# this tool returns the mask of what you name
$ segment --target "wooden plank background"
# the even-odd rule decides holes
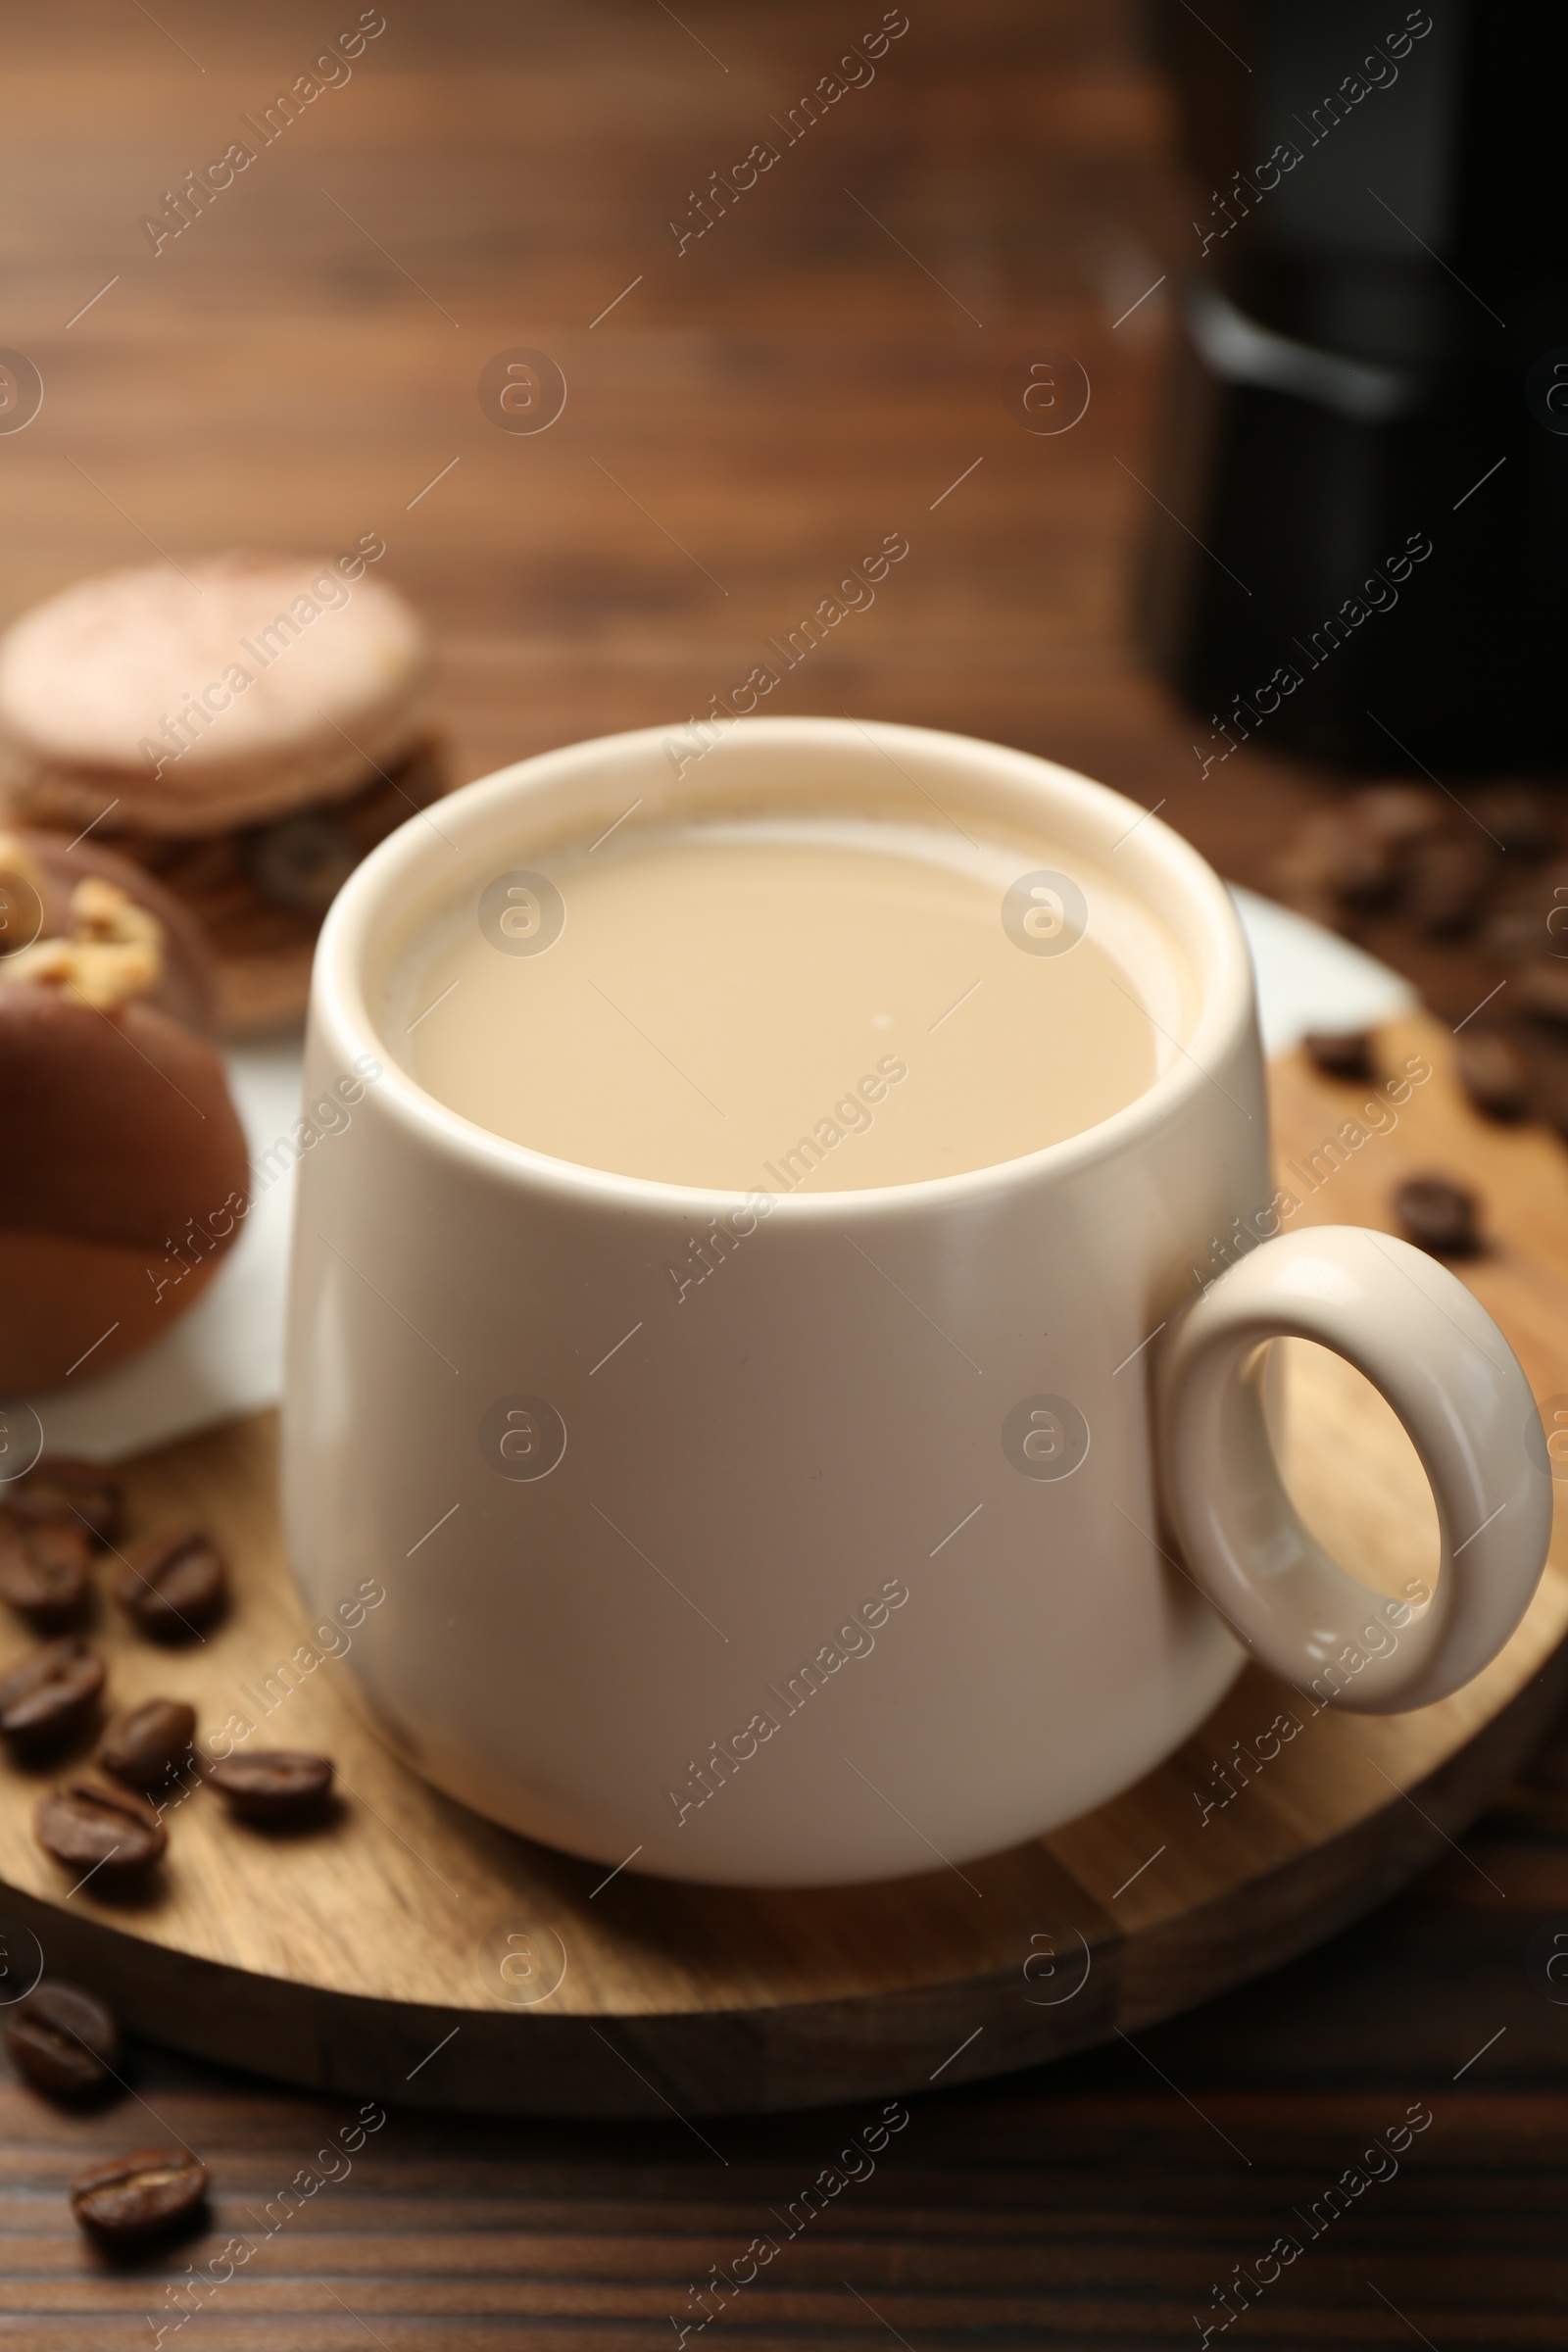
[[[41,368],[46,404],[25,433],[0,437],[8,612],[91,568],[246,543],[334,549],[371,528],[439,633],[441,710],[460,776],[563,739],[682,715],[730,688],[884,531],[905,531],[910,557],[782,686],[771,707],[916,719],[1039,748],[1155,803],[1235,877],[1254,879],[1318,780],[1244,751],[1198,788],[1193,727],[1140,669],[1127,631],[1129,566],[1147,517],[1165,288],[1124,316],[1189,236],[1162,97],[1121,0],[908,0],[908,32],[708,234],[679,253],[669,227],[883,13],[774,0],[385,1],[386,29],[192,226],[155,255],[139,222],[358,16],[284,0],[263,12],[184,0],[58,0],[7,16],[0,104],[5,341]],[[917,2100],[874,2170],[789,2240],[774,2222],[871,2119],[857,2112],[713,2127],[485,2125],[397,2112],[171,2340],[193,2352],[654,2347],[699,2314],[687,2291],[769,2230],[782,2250],[710,2328],[754,2346],[1165,2345],[1198,2340],[1212,2293],[1290,2230],[1306,2250],[1225,2333],[1278,2346],[1559,2343],[1568,2285],[1560,2220],[1568,2156],[1568,2020],[1526,1967],[1532,1933],[1568,1923],[1568,1744],[1412,1893],[1297,1966],[1180,2023],[1039,2075]],[[183,2065],[148,2046],[133,2053],[128,2095],[102,2117],[64,2119],[15,2083],[0,2085],[0,2340],[40,2352],[111,2352],[155,2341],[187,2261],[204,2267],[339,2135],[354,2112]],[[184,2137],[215,2166],[215,2231],[181,2252],[115,2273],[82,2248],[64,2211],[63,2185],[88,2150]],[[547,435],[504,435],[478,408],[480,368],[518,345],[549,351],[568,378],[567,411]],[[1068,349],[1093,384],[1084,421],[1057,438],[1026,434],[1014,414],[1029,353]],[[1433,2124],[1316,2238],[1301,2215],[1413,2106]]]

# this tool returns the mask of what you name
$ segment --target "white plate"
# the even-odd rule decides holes
[[[251,1149],[256,1198],[241,1237],[200,1301],[161,1341],[122,1367],[96,1378],[84,1376],[29,1400],[40,1417],[48,1449],[108,1460],[163,1443],[221,1420],[276,1401],[280,1394],[285,1278],[294,1188],[293,1170],[269,1178],[300,1106],[301,1052],[295,1043],[237,1049],[227,1056],[232,1090]],[[1392,970],[1326,930],[1250,892],[1234,892],[1256,967],[1265,1052],[1288,1051],[1308,1028],[1335,1030],[1370,1026],[1414,1007],[1415,992]]]

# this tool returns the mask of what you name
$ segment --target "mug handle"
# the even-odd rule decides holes
[[[1427,1705],[1464,1686],[1495,1656],[1526,1612],[1544,1565],[1552,1525],[1552,1484],[1539,1415],[1522,1368],[1492,1317],[1448,1270],[1409,1244],[1362,1227],[1308,1228],[1267,1241],[1226,1271],[1183,1316],[1162,1348],[1156,1378],[1163,1502],[1196,1583],[1263,1665],[1288,1682],[1354,1712],[1391,1713]],[[1422,1462],[1437,1504],[1442,1546],[1438,1587],[1425,1601],[1387,1600],[1345,1571],[1304,1525],[1283,1486],[1264,1419],[1262,1385],[1266,1341],[1287,1335],[1314,1341],[1346,1358],[1377,1388],[1398,1416]]]

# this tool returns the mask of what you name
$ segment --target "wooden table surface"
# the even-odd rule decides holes
[[[1253,880],[1323,781],[1244,752],[1200,786],[1191,723],[1139,668],[1126,626],[1130,565],[1147,517],[1165,288],[1132,309],[1189,234],[1161,94],[1120,0],[916,0],[867,80],[788,144],[779,122],[883,11],[752,0],[582,0],[510,9],[481,0],[385,0],[385,27],[210,207],[156,252],[142,222],[357,20],[355,8],[62,0],[8,17],[0,104],[5,341],[42,370],[45,406],[25,432],[0,437],[10,612],[89,569],[245,543],[336,549],[374,529],[440,638],[442,710],[462,776],[559,741],[700,711],[731,689],[889,531],[910,554],[779,686],[768,708],[895,717],[1003,738],[1077,764],[1164,810],[1233,876]],[[791,2240],[772,2222],[872,2119],[854,2113],[692,2129],[485,2125],[393,2111],[351,2160],[326,2155],[354,2112],[136,2050],[126,2097],[99,2117],[66,2119],[12,2082],[0,2087],[0,2342],[58,2352],[147,2346],[186,2309],[181,2351],[657,2346],[703,2314],[690,2291],[770,2230],[781,2251],[711,2326],[749,2345],[1159,2345],[1222,2333],[1214,2290],[1250,2276],[1225,2335],[1284,2346],[1560,2343],[1568,2280],[1560,2217],[1568,2153],[1568,2012],[1550,2004],[1535,1934],[1568,1918],[1568,1744],[1414,1891],[1291,1970],[1127,2046],[977,2090],[921,2097],[875,2166]],[[183,2137],[214,2167],[213,2232],[133,2270],[110,2272],[77,2242],[62,2191],[86,2151]],[[567,408],[547,433],[503,433],[476,396],[485,363],[517,347],[546,351],[566,376]],[[1030,352],[1074,353],[1093,386],[1083,422],[1054,438],[1022,431],[1013,412]],[[779,160],[699,238],[695,197],[762,139]],[[243,2234],[259,2248],[232,2279],[173,2301],[177,2280]],[[1399,2155],[1365,2154],[1411,2111],[1433,2119]],[[337,2173],[261,2240],[287,2183]],[[1268,2248],[1284,2234],[1303,2248],[1269,2284]]]

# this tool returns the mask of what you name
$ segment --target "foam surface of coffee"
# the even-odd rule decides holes
[[[1014,1158],[1093,1127],[1148,1090],[1190,1023],[1192,979],[1165,925],[1108,874],[1047,843],[1028,853],[880,819],[745,817],[619,832],[595,848],[497,862],[489,879],[434,915],[394,969],[381,1015],[390,1051],[429,1094],[479,1127],[561,1159],[636,1177],[723,1190],[844,1191],[940,1178]]]

